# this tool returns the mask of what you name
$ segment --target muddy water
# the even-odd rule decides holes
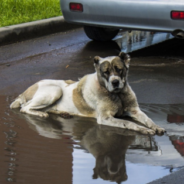
[[[151,105],[141,104],[141,108],[145,112],[159,125],[167,129],[167,133],[163,136],[154,136],[142,135],[134,132],[103,126],[97,126],[95,119],[81,118],[75,117],[71,119],[64,119],[58,116],[52,116],[47,119],[44,119],[19,113],[19,111],[9,109],[9,105],[14,97],[2,96],[0,98],[0,126],[1,130],[0,139],[0,183],[5,183],[12,182],[27,184],[38,184],[42,183],[67,184],[72,183],[76,184],[87,183],[108,183],[111,181],[115,183],[130,183],[143,184],[166,175],[184,166],[184,105]]]

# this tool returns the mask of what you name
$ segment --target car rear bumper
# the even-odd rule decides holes
[[[93,0],[89,1],[83,0],[71,0],[74,2],[81,3],[83,6],[83,12],[74,12],[70,11],[69,6],[70,0],[61,0],[61,7],[65,20],[72,23],[77,23],[83,25],[99,26],[115,28],[121,28],[141,30],[150,30],[168,32],[172,32],[176,30],[180,30],[184,31],[184,20],[171,20],[171,10],[184,10],[184,1],[182,4],[182,0],[177,0],[173,1],[167,0],[139,0],[141,1],[133,0]]]

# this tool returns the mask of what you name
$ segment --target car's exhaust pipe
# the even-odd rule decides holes
[[[184,31],[180,30],[177,30],[173,32],[172,35],[177,38],[184,39]]]

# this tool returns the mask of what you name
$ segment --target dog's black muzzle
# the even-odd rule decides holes
[[[112,84],[114,88],[118,88],[119,86],[119,80],[116,79],[112,81]]]

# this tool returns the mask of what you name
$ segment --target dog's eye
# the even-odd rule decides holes
[[[122,71],[122,69],[116,68],[116,71],[119,73],[123,72]]]
[[[109,75],[109,71],[105,71],[104,74]]]

